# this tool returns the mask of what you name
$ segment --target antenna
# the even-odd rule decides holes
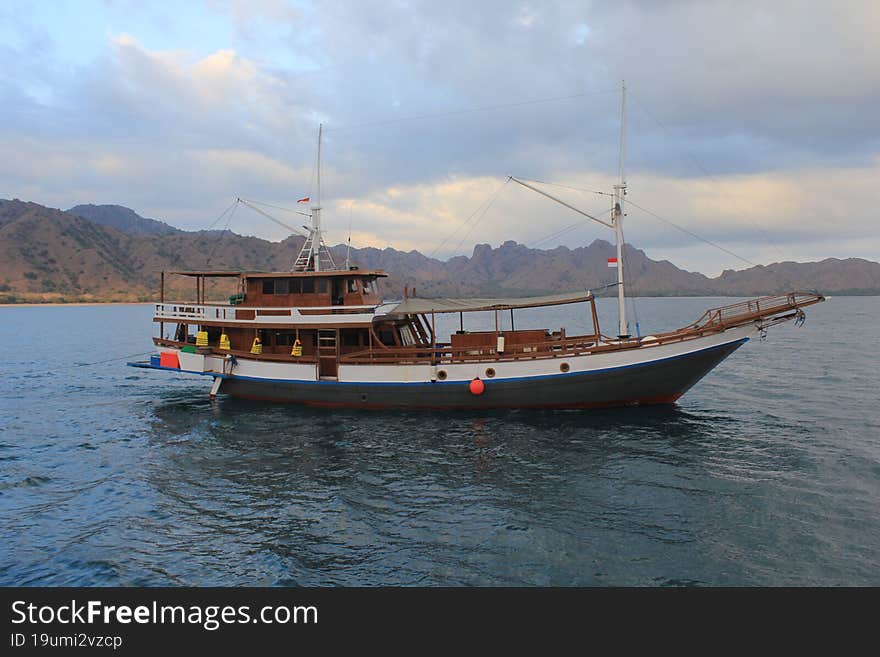
[[[351,236],[352,218],[352,214],[353,198],[349,205],[349,222],[348,231],[347,248],[347,252],[344,270],[348,270],[350,265],[351,245]]]

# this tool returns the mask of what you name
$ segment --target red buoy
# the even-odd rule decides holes
[[[473,395],[478,396],[484,393],[485,388],[484,384],[479,377],[475,377],[469,384],[469,390]]]

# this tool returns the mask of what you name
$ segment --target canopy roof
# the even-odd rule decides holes
[[[518,298],[470,298],[466,299],[440,298],[433,299],[425,298],[408,298],[389,310],[387,314],[412,314],[445,313],[497,310],[559,305],[581,302],[590,300],[593,295],[588,291],[542,296]]]
[[[381,270],[345,269],[347,270],[330,270],[298,272],[269,272],[247,271],[166,271],[165,273],[170,274],[197,277],[230,277],[263,278],[324,277],[357,276],[385,277],[389,275]]]

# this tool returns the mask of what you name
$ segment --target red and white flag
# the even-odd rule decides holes
[[[618,262],[616,257],[614,258],[608,258],[608,262],[607,260],[608,265],[607,266],[611,268],[615,268],[618,266]]]
[[[310,201],[310,197],[303,197],[305,198],[298,199],[297,202],[298,203],[307,203]]]

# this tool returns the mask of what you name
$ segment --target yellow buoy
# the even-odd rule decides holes
[[[196,344],[197,347],[206,347],[209,345],[208,338],[208,331],[198,331],[197,335]]]
[[[231,346],[228,334],[223,333],[220,337],[219,348],[222,350],[231,350]]]
[[[255,337],[251,348],[250,353],[257,355],[262,354],[262,345],[259,337]]]
[[[300,340],[296,339],[292,347],[291,356],[298,357],[302,356],[302,345]]]

